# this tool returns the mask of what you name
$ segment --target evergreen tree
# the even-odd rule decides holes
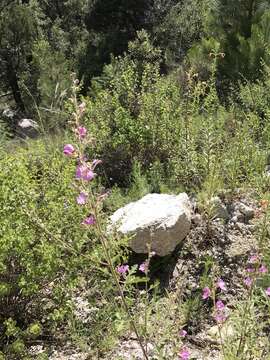
[[[0,81],[3,88],[11,91],[15,102],[19,109],[23,112],[26,110],[24,100],[22,94],[21,81],[25,74],[25,73],[30,71],[32,58],[32,50],[34,42],[39,37],[38,23],[35,11],[34,4],[28,4],[26,1],[6,1],[5,6],[1,8],[0,17]]]

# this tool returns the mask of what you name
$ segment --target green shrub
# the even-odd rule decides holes
[[[2,155],[0,162],[1,171],[0,176],[0,216],[1,220],[0,233],[0,326],[1,338],[0,349],[10,357],[21,359],[25,349],[24,345],[58,327],[59,320],[62,326],[72,311],[68,299],[86,264],[86,260],[82,253],[91,248],[95,242],[91,234],[85,232],[80,225],[83,210],[73,205],[76,190],[70,185],[73,177],[74,167],[70,162],[66,162],[56,145],[45,145],[40,142],[36,142],[27,149],[22,148],[12,153]]]

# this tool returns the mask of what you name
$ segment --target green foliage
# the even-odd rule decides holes
[[[20,353],[24,352],[24,340],[30,341],[42,334],[44,328],[57,328],[57,321],[63,322],[71,308],[67,301],[86,261],[80,256],[83,248],[92,246],[89,242],[89,237],[73,219],[82,217],[81,209],[70,205],[74,200],[74,190],[69,186],[75,169],[62,159],[62,154],[51,146],[40,143],[28,149],[23,149],[16,151],[16,155],[8,154],[4,155],[1,160],[1,168],[6,170],[0,174],[1,191],[0,196],[1,209],[0,252],[0,266],[1,290],[0,303],[1,333],[5,335],[1,339],[2,351]],[[4,339],[11,343],[10,347],[3,347]]]
[[[22,93],[21,80],[29,75],[29,71],[31,66],[31,54],[34,43],[38,36],[39,23],[38,16],[38,12],[34,3],[28,5],[22,4],[18,1],[13,2],[9,2],[0,13],[0,65],[1,69],[0,76],[0,82],[4,85],[4,89],[11,90],[14,100],[21,111],[25,111],[26,109]],[[33,87],[36,84],[32,83]]]
[[[208,10],[204,19],[204,27],[205,33],[203,38],[199,43],[195,44],[192,52],[190,53],[191,61],[198,65],[200,71],[203,73],[208,69],[204,64],[209,54],[217,47],[210,44],[217,43],[220,52],[225,54],[225,57],[220,57],[218,64],[218,80],[223,83],[219,86],[224,92],[229,92],[228,82],[234,83],[243,76],[253,81],[261,77],[262,61],[269,62],[269,57],[267,49],[269,44],[269,1],[261,0],[245,0],[237,2],[233,1],[217,0],[210,1]],[[198,61],[198,54],[204,55],[201,65]],[[209,45],[213,47],[209,50]]]

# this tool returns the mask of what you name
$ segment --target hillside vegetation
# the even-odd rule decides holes
[[[171,360],[270,360],[270,355],[270,115],[270,1],[266,0],[101,0],[1,0],[0,9],[0,360],[144,359]],[[149,249],[148,254],[135,254],[129,247],[130,238],[108,230],[108,220],[115,210],[150,193],[176,194],[186,191],[192,204],[192,225],[189,235],[172,254],[160,258]],[[21,127],[22,120],[31,125],[31,134]]]

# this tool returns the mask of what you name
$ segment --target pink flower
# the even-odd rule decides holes
[[[83,114],[85,111],[86,107],[86,103],[84,102],[82,102],[78,107],[81,114]]]
[[[261,265],[259,269],[259,272],[264,274],[268,272],[268,270],[266,266],[265,265]]]
[[[146,273],[148,270],[148,264],[146,260],[144,263],[140,264],[139,269],[141,272]]]
[[[210,291],[209,287],[205,287],[203,290],[202,298],[205,300],[209,298],[211,294],[211,289]]]
[[[223,323],[226,319],[226,315],[222,312],[218,312],[214,315],[214,319],[215,319],[217,323]]]
[[[69,156],[69,157],[73,155],[75,151],[75,147],[74,149],[73,145],[69,144],[66,144],[64,147],[63,153],[65,154],[63,155]]]
[[[265,291],[266,295],[270,297],[270,287],[268,287]]]
[[[182,338],[185,338],[187,334],[187,331],[183,329],[179,331],[181,332],[179,333]]]
[[[251,287],[253,281],[250,277],[246,277],[248,278],[244,279],[244,283],[247,287]]]
[[[83,139],[87,134],[87,129],[85,127],[81,126],[79,126],[76,130],[76,132],[80,138],[81,139]]]
[[[257,262],[258,262],[259,258],[260,257],[256,254],[252,255],[251,255],[248,261],[248,262],[253,264]]]
[[[220,300],[219,299],[216,303],[216,308],[219,310],[224,310],[225,306],[223,302]]]
[[[245,270],[249,273],[253,273],[255,270],[253,268],[249,267]]]
[[[94,225],[96,222],[96,220],[94,216],[93,215],[89,215],[91,216],[86,217],[82,223],[82,225]]]
[[[179,355],[179,359],[184,360],[189,360],[190,358],[190,354],[189,350],[185,347],[183,347],[180,352]]]
[[[83,192],[81,192],[77,197],[76,199],[78,204],[81,205],[82,205],[86,204],[88,196],[87,193]]]
[[[224,291],[228,290],[227,289],[225,283],[222,279],[219,279],[217,283],[217,287]]]
[[[96,174],[86,165],[84,164],[80,165],[79,165],[76,170],[76,178],[78,179],[82,179],[86,181],[90,181],[93,180]]]
[[[121,275],[125,275],[129,270],[129,265],[119,265],[116,269],[117,273],[119,273]]]

